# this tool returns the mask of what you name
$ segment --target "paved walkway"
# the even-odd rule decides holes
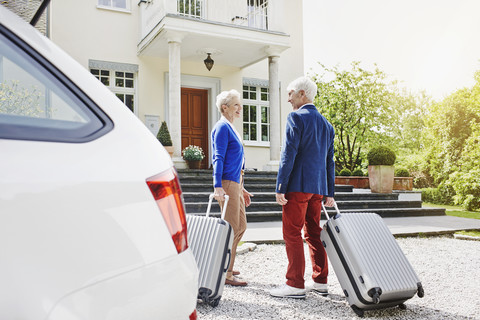
[[[480,230],[480,219],[471,219],[449,216],[423,216],[421,217],[413,217],[383,218],[393,234],[397,236],[416,236],[420,234],[425,235],[433,235],[450,234],[462,230]],[[253,242],[260,243],[265,242],[269,243],[282,242],[283,240],[282,234],[281,221],[276,221],[272,222],[254,222],[248,223],[247,229],[242,239],[245,242]],[[322,226],[326,221],[321,221]]]

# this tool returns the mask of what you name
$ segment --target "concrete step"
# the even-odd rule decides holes
[[[363,201],[370,200],[398,200],[399,194],[397,193],[393,194],[365,193],[339,192],[335,192],[335,201],[352,201],[359,200]],[[210,192],[187,192],[183,192],[185,202],[203,202],[207,201]],[[276,202],[275,192],[253,192],[254,197],[252,199],[253,202]]]
[[[374,209],[381,209],[396,208],[400,209],[407,208],[421,208],[422,204],[421,201],[408,201],[386,200],[373,200],[371,201],[336,201],[340,210]],[[247,212],[260,212],[281,210],[279,205],[275,202],[268,201],[268,202],[253,201],[251,205],[247,208]],[[206,211],[208,202],[186,202],[185,205],[187,212],[192,213],[201,213]],[[212,206],[211,211],[216,212],[220,211],[218,204],[217,206]]]
[[[445,216],[445,210],[441,208],[391,208],[387,209],[383,208],[379,209],[365,209],[343,210],[340,211],[344,213],[349,212],[373,212],[379,214],[382,218],[404,217],[427,216]],[[281,221],[282,217],[282,212],[278,210],[276,211],[247,211],[247,222]],[[220,217],[220,212],[211,212],[211,216]],[[331,218],[335,215],[335,211],[327,210]],[[187,211],[187,214],[204,215],[204,213],[191,213]],[[324,214],[322,213],[321,219],[326,219]]]
[[[181,183],[181,187],[183,192],[188,193],[204,193],[213,192],[213,186],[212,181],[208,181],[193,183],[186,181]],[[275,184],[269,185],[256,184],[250,185],[245,182],[245,187],[249,192],[254,193],[266,193],[275,191]],[[353,192],[353,186],[343,185],[335,185],[335,192]]]

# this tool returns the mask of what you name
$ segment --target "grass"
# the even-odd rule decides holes
[[[458,234],[469,236],[476,237],[480,237],[480,231],[474,230],[470,231],[460,231],[455,233]]]
[[[476,211],[468,211],[459,206],[441,205],[434,204],[430,203],[425,203],[425,202],[421,205],[424,207],[436,207],[445,208],[446,210],[446,214],[450,216],[454,216],[458,217],[467,218],[480,219],[480,212]]]

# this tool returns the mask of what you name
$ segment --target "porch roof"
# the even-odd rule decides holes
[[[181,60],[202,61],[206,58],[206,52],[210,51],[216,65],[228,65],[243,68],[262,60],[270,56],[277,56],[289,47],[289,35],[281,32],[262,30],[237,25],[197,19],[174,14],[167,14],[160,21],[140,42],[137,47],[138,56],[154,56],[168,58],[168,41],[181,41]]]

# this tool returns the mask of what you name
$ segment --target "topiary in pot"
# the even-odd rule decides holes
[[[390,148],[386,146],[379,146],[370,150],[367,156],[368,162],[369,181],[371,192],[376,193],[392,193],[394,180],[394,165],[396,158],[395,152]]]
[[[351,170],[347,168],[342,169],[339,173],[339,176],[351,176],[352,174]]]
[[[363,173],[362,169],[358,168],[356,169],[352,172],[352,176],[364,176],[364,171]]]
[[[168,129],[167,124],[165,121],[163,121],[159,130],[157,134],[157,138],[160,142],[165,148],[172,158],[174,151],[174,149],[173,149],[171,137]]]
[[[374,148],[369,151],[367,157],[369,166],[370,165],[386,165],[390,166],[394,165],[396,158],[395,152],[390,148],[386,146],[379,146]]]
[[[163,146],[172,146],[172,142],[171,138],[167,125],[166,121],[163,121],[157,135],[157,138]]]
[[[405,168],[399,168],[395,169],[395,177],[410,177],[409,171]]]

